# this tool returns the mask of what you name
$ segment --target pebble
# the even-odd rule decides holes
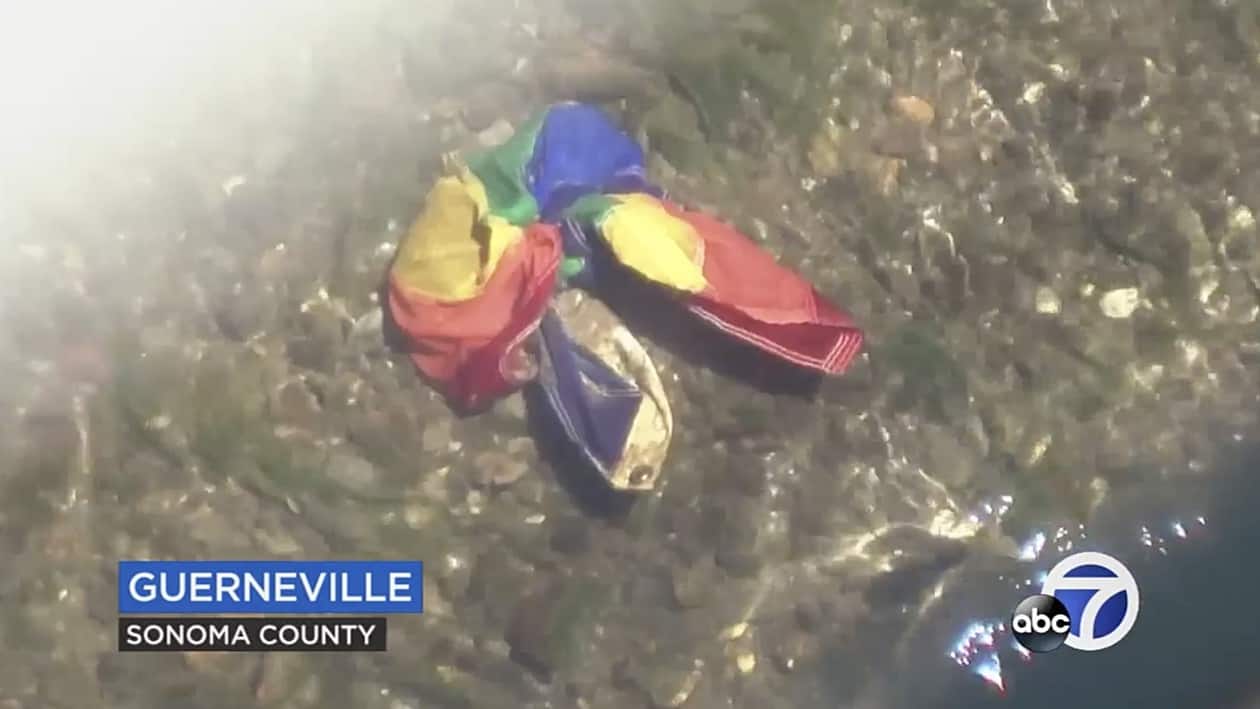
[[[1061,313],[1061,300],[1055,291],[1048,287],[1042,286],[1037,289],[1035,297],[1035,306],[1038,313],[1050,315]]]
[[[771,656],[777,668],[782,672],[789,673],[798,668],[803,660],[807,660],[813,657],[819,649],[819,642],[812,634],[793,629],[789,631],[775,643]]]
[[[591,546],[591,536],[589,524],[583,518],[571,517],[554,522],[550,538],[550,545],[553,550],[559,553],[569,555],[576,555],[586,552]]]
[[[484,147],[493,147],[503,144],[513,136],[515,131],[511,123],[504,119],[500,118],[484,130],[479,132],[477,136],[478,143]]]
[[[604,594],[601,586],[586,580],[568,580],[526,596],[519,601],[507,631],[506,638],[515,656],[538,673],[548,675],[555,670],[566,668],[580,661],[583,649],[595,629],[595,619],[603,602]]]
[[[352,343],[360,350],[368,354],[384,351],[386,347],[384,336],[383,311],[379,308],[374,308],[354,321],[350,335]]]
[[[1105,316],[1114,319],[1122,319],[1129,318],[1137,308],[1140,302],[1139,291],[1135,288],[1122,288],[1106,292],[1100,299],[1100,307]]]
[[[325,467],[326,475],[335,482],[348,490],[358,493],[367,493],[377,489],[379,482],[378,472],[373,464],[360,456],[340,451],[331,454]]]
[[[448,419],[428,424],[422,433],[421,442],[423,448],[426,453],[436,453],[445,450],[451,439],[451,423]]]
[[[707,557],[688,565],[678,565],[672,569],[672,587],[674,599],[678,606],[684,609],[698,607],[711,595],[716,575],[716,571],[711,560]]]
[[[501,487],[509,485],[520,479],[528,470],[528,466],[520,457],[497,451],[486,451],[476,455],[473,460],[474,468],[474,484],[483,487]]]
[[[451,552],[444,555],[437,565],[438,585],[449,600],[461,599],[466,593],[472,580],[473,567],[471,561],[462,554]]]
[[[900,115],[921,126],[927,126],[935,121],[935,110],[932,104],[921,98],[911,95],[897,96],[893,101],[893,108]]]
[[[901,170],[905,167],[906,161],[902,158],[873,155],[862,163],[862,171],[870,186],[881,195],[887,197],[892,196],[896,191]]]
[[[673,709],[686,703],[695,690],[701,676],[700,669],[666,665],[647,672],[641,683],[651,698],[652,706],[661,709]]]
[[[498,405],[498,409],[507,417],[511,419],[525,421],[527,414],[526,404],[523,396],[520,392],[516,392],[502,400]]]
[[[1230,232],[1237,232],[1248,231],[1254,229],[1257,223],[1256,218],[1251,210],[1246,205],[1242,205],[1235,208],[1230,214],[1228,220],[1228,228]]]

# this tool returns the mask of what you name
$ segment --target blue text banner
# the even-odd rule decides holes
[[[422,562],[418,561],[119,561],[118,609],[121,614],[412,614],[422,612]]]

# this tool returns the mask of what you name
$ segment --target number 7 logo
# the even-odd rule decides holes
[[[1070,633],[1065,643],[1069,648],[1085,651],[1096,651],[1112,647],[1125,637],[1135,624],[1139,608],[1139,591],[1133,576],[1123,564],[1109,555],[1096,552],[1084,552],[1069,556],[1058,563],[1048,574],[1042,588],[1042,594],[1055,596],[1068,606],[1074,621],[1074,632]],[[1079,603],[1082,592],[1089,592],[1084,603]]]

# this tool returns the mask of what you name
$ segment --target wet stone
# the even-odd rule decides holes
[[[443,555],[436,567],[439,586],[446,597],[452,601],[462,598],[466,593],[472,580],[473,566],[471,560],[465,555],[455,552],[449,552]]]
[[[297,366],[326,373],[333,373],[345,341],[344,324],[328,305],[320,304],[309,307],[297,317],[297,329],[287,342],[287,350],[292,361]]]
[[[817,620],[805,629],[777,626],[763,631],[760,637],[761,645],[766,651],[778,671],[785,673],[791,673],[814,660],[821,651],[821,643],[818,636],[812,632],[817,630]]]
[[[1123,288],[1109,291],[1103,294],[1099,302],[1099,306],[1105,316],[1114,319],[1124,319],[1130,317],[1140,304],[1140,297],[1137,288]]]
[[[291,359],[296,366],[328,373],[334,372],[336,365],[337,353],[330,341],[311,337],[296,337],[287,342],[287,350]]]
[[[935,119],[935,108],[927,101],[914,95],[905,95],[894,98],[892,105],[895,112],[900,116],[920,126],[929,126]]]
[[[452,427],[450,419],[446,419],[426,424],[421,437],[421,444],[426,453],[445,452],[452,439]]]
[[[415,425],[405,409],[387,405],[375,396],[369,396],[366,401],[360,401],[341,417],[346,423],[345,433],[347,438],[365,458],[389,470],[412,470],[417,462],[414,450],[414,439]]]
[[[374,355],[382,353],[386,350],[387,346],[384,335],[383,314],[381,308],[375,308],[355,320],[351,328],[349,342],[356,352],[367,355]]]
[[[718,546],[715,556],[717,564],[725,570],[735,576],[750,576],[759,571],[763,563],[761,556],[761,511],[756,505],[737,503],[726,507],[722,520]]]
[[[333,481],[348,491],[357,494],[369,494],[378,492],[380,485],[380,476],[375,466],[367,460],[354,454],[338,451],[330,455],[325,466],[325,474]]]
[[[520,393],[515,393],[506,397],[497,404],[496,411],[502,414],[502,416],[510,420],[519,421],[524,421],[527,415],[527,411],[524,396]]]
[[[270,413],[277,419],[286,423],[312,429],[320,414],[320,407],[314,395],[302,381],[293,381],[285,384],[273,392],[269,407]]]
[[[473,484],[479,487],[488,488],[505,487],[519,480],[529,469],[528,464],[520,458],[520,453],[514,455],[510,452],[492,451],[485,451],[476,455],[473,460]]]
[[[923,426],[922,435],[925,446],[924,460],[926,473],[949,487],[959,488],[966,484],[977,471],[979,461],[974,451],[962,443],[958,434],[954,431],[939,425],[930,423]]]
[[[703,557],[691,563],[678,563],[671,570],[673,598],[678,607],[684,609],[695,608],[703,605],[712,595],[719,584],[719,573],[713,562],[707,557]]]
[[[590,579],[570,579],[524,597],[517,606],[507,633],[507,639],[515,659],[541,675],[548,676],[555,671],[569,668],[578,662],[581,648],[589,641],[594,622],[607,595],[607,590]]]
[[[552,549],[559,553],[567,555],[581,555],[591,548],[591,537],[590,522],[577,517],[566,517],[553,524],[549,541]]]
[[[214,319],[224,336],[237,341],[245,341],[256,334],[271,328],[277,316],[276,298],[257,284],[251,282],[246,284],[238,283],[220,296],[214,307]]]
[[[656,654],[647,660],[647,666],[630,668],[625,671],[631,676],[631,681],[645,693],[654,709],[672,709],[683,706],[691,697],[701,677],[701,673],[691,658]]]
[[[467,591],[468,598],[479,603],[491,623],[498,625],[506,625],[515,607],[521,598],[522,592],[536,578],[532,567],[514,558],[500,548],[493,548],[477,557]]]
[[[762,496],[768,488],[768,481],[765,463],[757,456],[750,454],[735,454],[728,459],[729,470],[724,473],[728,475],[731,487],[744,495],[756,498]]]

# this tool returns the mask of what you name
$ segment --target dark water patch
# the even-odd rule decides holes
[[[1254,668],[1260,665],[1260,623],[1250,617],[1251,599],[1260,577],[1253,561],[1260,539],[1260,518],[1254,513],[1260,502],[1260,447],[1231,451],[1210,484],[1212,492],[1146,482],[1147,495],[1137,488],[1120,492],[1090,527],[1091,547],[1116,555],[1133,572],[1141,592],[1141,609],[1137,626],[1118,646],[1089,654],[1064,650],[1023,663],[1002,655],[1008,693],[1004,698],[974,674],[957,668],[945,654],[953,634],[966,625],[968,617],[1004,617],[1016,595],[996,580],[1002,568],[978,566],[964,570],[970,580],[951,592],[908,643],[913,649],[897,664],[920,679],[888,693],[888,707],[975,708],[1013,706],[1030,709],[1061,706],[1066,696],[1077,706],[1224,707],[1254,690]],[[1166,556],[1135,542],[1142,524],[1150,524],[1155,535],[1170,535],[1154,525],[1187,513],[1196,498],[1209,500],[1201,509],[1208,525],[1183,545],[1168,544]],[[1029,573],[1014,567],[1004,573]]]

